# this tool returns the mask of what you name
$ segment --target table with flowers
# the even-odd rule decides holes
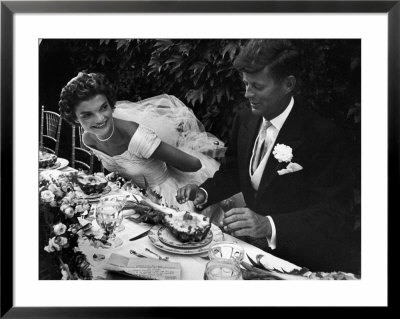
[[[68,167],[61,170],[44,170],[40,173],[39,188],[40,205],[39,210],[39,279],[90,279],[88,280],[154,279],[203,280],[207,266],[210,262],[210,247],[223,244],[231,244],[241,250],[240,259],[231,258],[240,268],[240,279],[356,279],[352,274],[342,273],[328,274],[312,272],[274,256],[252,245],[221,231],[221,229],[212,223],[209,243],[192,251],[178,248],[172,248],[154,239],[161,226],[141,221],[133,214],[123,218],[120,229],[114,233],[123,243],[113,249],[103,245],[101,230],[94,217],[99,198],[123,195],[137,199],[141,197],[137,189],[129,188],[122,178],[107,179],[107,191],[104,195],[93,198],[83,196],[75,182],[78,172]],[[144,271],[134,272],[145,267],[157,270],[154,274]],[[135,268],[129,268],[130,261]]]

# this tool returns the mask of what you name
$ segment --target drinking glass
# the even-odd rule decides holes
[[[238,280],[242,279],[240,264],[244,257],[244,249],[240,245],[235,242],[231,241],[221,241],[217,242],[210,247],[208,252],[210,260],[206,266],[204,277],[205,280]]]
[[[241,280],[242,276],[239,264],[233,260],[225,259],[215,259],[209,261],[206,266],[204,277],[205,280]]]
[[[109,245],[103,245],[103,248],[114,248],[118,247],[122,245],[122,240],[118,237],[114,233],[116,229],[121,223],[123,218],[122,213],[123,204],[116,202],[109,202],[99,203],[96,209],[96,219],[97,223],[103,231],[103,234]]]
[[[221,242],[217,242],[210,246],[208,253],[210,260],[221,259],[232,260],[240,264],[244,258],[244,250],[237,242],[233,241],[219,241]]]
[[[105,204],[106,203],[110,203],[112,202],[117,203],[122,205],[122,209],[124,207],[126,203],[129,196],[130,195],[120,194],[118,195],[110,195],[101,197],[99,201],[99,205]],[[125,226],[121,222],[118,226],[114,231],[116,233],[123,231],[125,228]]]

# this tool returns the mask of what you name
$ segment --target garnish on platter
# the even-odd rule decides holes
[[[248,280],[253,280],[257,279],[262,280],[356,280],[360,279],[359,276],[353,274],[340,271],[332,272],[312,272],[307,268],[294,269],[288,272],[283,270],[273,269],[268,269],[261,263],[259,261],[263,255],[258,255],[256,258],[257,262],[255,261],[247,255],[248,259],[250,260],[251,264],[244,261],[241,262],[242,270],[243,279]]]
[[[56,164],[58,157],[54,154],[42,151],[39,151],[39,168],[44,169],[54,167]]]
[[[108,181],[105,177],[103,173],[96,173],[91,175],[80,172],[70,172],[69,175],[69,180],[76,185],[75,189],[77,192],[81,191],[81,197],[90,199],[91,198],[97,198],[106,193],[110,192],[112,187],[108,186]]]
[[[144,197],[132,205],[133,209],[137,209],[139,214],[147,215],[147,217],[151,216],[153,213],[154,219],[166,226],[171,233],[181,242],[198,242],[203,240],[207,235],[211,227],[210,219],[204,215],[193,212],[181,211],[152,202],[149,198]]]

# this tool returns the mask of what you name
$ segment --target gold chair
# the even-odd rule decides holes
[[[58,155],[60,139],[62,120],[61,116],[57,113],[52,111],[46,111],[43,105],[41,111],[41,116],[40,139],[40,149]],[[46,144],[50,146],[44,146],[44,137],[47,141]],[[53,148],[48,144],[52,144],[54,148]]]

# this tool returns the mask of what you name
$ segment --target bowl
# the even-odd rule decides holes
[[[45,152],[39,151],[39,168],[47,168],[55,165],[56,162],[58,157],[54,154],[49,153]]]
[[[76,181],[83,193],[87,195],[97,194],[101,194],[107,185],[109,181],[105,178],[100,176],[92,175],[78,175]]]

